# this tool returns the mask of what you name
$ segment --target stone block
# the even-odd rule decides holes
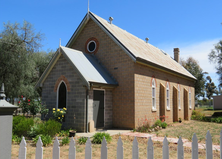
[[[88,126],[89,128],[89,132],[94,132],[95,130],[94,125],[94,121],[92,120],[91,119]]]

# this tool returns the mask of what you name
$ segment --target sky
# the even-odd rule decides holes
[[[208,55],[214,47],[215,44],[222,40],[222,11],[221,13],[222,0],[89,0],[89,10],[95,14],[107,20],[108,20],[110,16],[114,18],[113,24],[144,40],[147,36],[149,39],[149,43],[163,50],[173,58],[173,48],[180,48],[180,57],[184,59],[190,56],[199,61],[200,66],[204,72],[208,72],[216,85],[219,85],[217,73],[216,75],[215,65],[209,62]],[[0,7],[0,32],[4,29],[3,24],[9,22],[13,23],[17,22],[21,24],[25,20],[33,24],[36,32],[44,33],[45,37],[43,44],[42,50],[54,50],[58,49],[60,37],[61,39],[61,44],[65,46],[77,28],[87,12],[88,6],[88,0],[5,0],[1,0]]]

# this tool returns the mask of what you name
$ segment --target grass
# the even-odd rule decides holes
[[[187,121],[180,123],[176,123],[170,124],[172,125],[166,128],[168,129],[161,129],[163,130],[159,131],[158,136],[165,136],[174,138],[177,137],[177,138],[180,136],[185,139],[192,141],[193,134],[196,133],[198,140],[199,143],[205,143],[207,131],[209,130],[212,137],[213,144],[219,145],[220,133],[222,126],[222,124],[215,123],[209,122],[196,121],[190,120],[192,121]]]
[[[123,142],[124,154],[124,159],[131,159],[132,157],[132,143],[134,138],[133,137],[125,136],[121,136]],[[111,158],[116,158],[116,153],[117,143],[119,136],[120,135],[115,135],[110,143],[107,144],[108,150],[108,158],[113,159]],[[142,158],[146,158],[147,152],[147,145],[148,139],[142,138],[137,138],[139,145],[139,157]],[[153,142],[154,150],[154,158],[162,158],[162,142]],[[100,159],[101,151],[101,145],[99,144],[92,144],[92,158],[95,159]],[[76,142],[76,158],[84,158],[85,156],[85,145],[80,145]],[[36,147],[32,145],[34,144],[27,143],[27,158],[35,158],[35,149]],[[69,146],[70,145],[65,145],[60,147],[60,159],[67,159],[69,151],[68,152]],[[177,145],[175,144],[170,143],[169,146],[170,158],[172,159],[177,158]],[[51,159],[52,157],[52,146],[48,146],[50,147],[44,147],[43,150],[43,155],[44,159]],[[12,159],[18,158],[19,145],[12,145]],[[191,155],[191,150],[190,148],[184,147],[184,158],[192,158]],[[206,155],[205,150],[199,150],[199,159],[205,159]],[[219,158],[219,152],[214,151],[213,155],[215,159],[216,158]],[[77,138],[74,139],[77,141]]]

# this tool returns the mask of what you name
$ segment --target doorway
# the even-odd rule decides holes
[[[159,112],[160,114],[160,120],[162,121],[163,118],[165,121],[165,108],[166,94],[166,89],[161,83],[160,85],[160,102],[159,100],[160,104]]]
[[[93,90],[93,118],[95,126],[95,128],[103,128],[104,126],[104,90]]]
[[[184,91],[184,120],[188,120],[188,92],[185,88]]]
[[[177,122],[178,120],[178,91],[174,86],[173,88],[173,122]]]

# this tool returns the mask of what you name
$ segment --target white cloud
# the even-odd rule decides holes
[[[172,57],[174,56],[173,53],[173,48],[174,48],[178,47],[180,50],[180,57],[186,59],[191,56],[192,57],[197,60],[198,60],[200,66],[203,70],[204,72],[208,72],[211,77],[217,86],[218,84],[218,76],[216,73],[215,65],[214,64],[209,62],[208,57],[208,55],[214,47],[216,43],[218,43],[220,39],[214,39],[212,40],[204,41],[200,42],[196,42],[192,44],[171,44],[165,45],[167,44],[162,44],[157,47],[164,49],[163,50],[166,52]]]

